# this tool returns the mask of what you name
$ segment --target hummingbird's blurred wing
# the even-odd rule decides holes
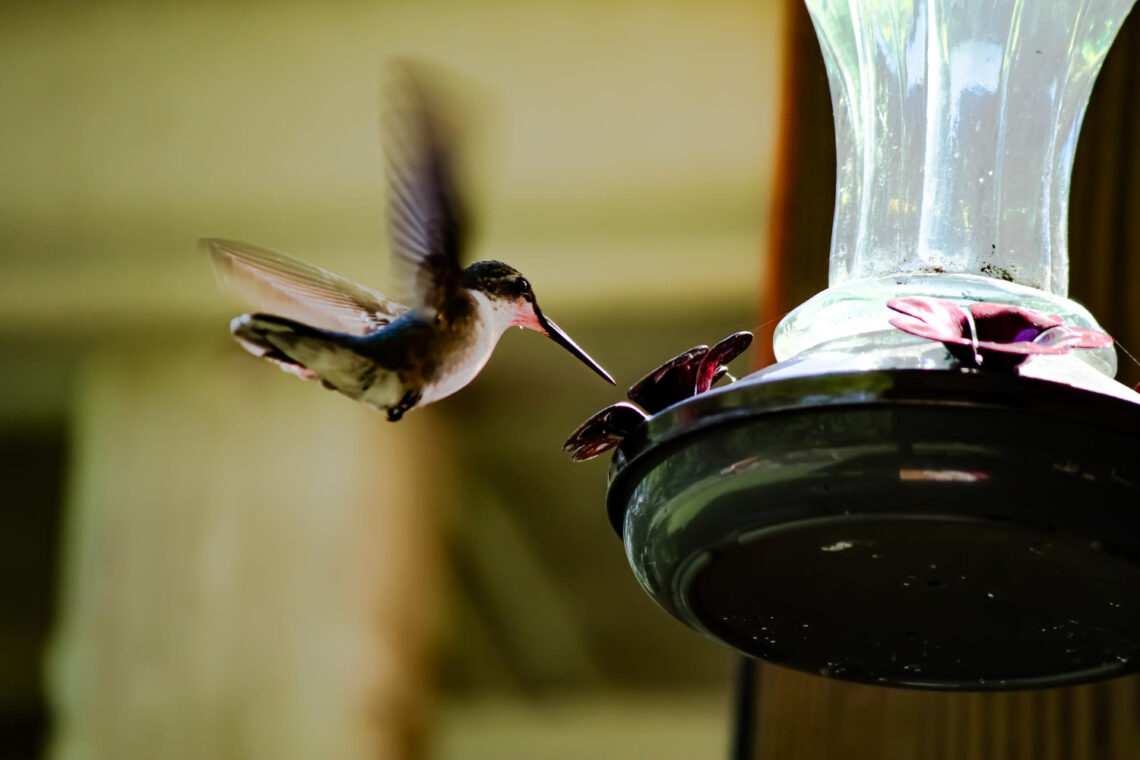
[[[244,243],[220,239],[204,239],[200,242],[210,255],[222,283],[239,294],[258,309],[293,319],[318,328],[357,335],[366,335],[376,331],[409,309],[405,306],[390,301],[378,292],[311,264],[265,249]]]
[[[466,228],[466,217],[455,175],[455,147],[451,127],[440,112],[437,93],[432,93],[427,83],[428,72],[419,65],[401,63],[392,67],[386,89],[385,107],[381,133],[387,166],[388,223],[394,269],[406,292],[419,305],[446,315],[462,289],[462,257]]]

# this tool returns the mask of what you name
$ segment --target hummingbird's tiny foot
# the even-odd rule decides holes
[[[387,418],[389,422],[395,422],[400,420],[404,414],[418,404],[422,397],[422,393],[410,390],[405,392],[396,405],[387,409]]]

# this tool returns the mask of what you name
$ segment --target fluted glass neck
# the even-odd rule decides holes
[[[1071,169],[1080,126],[1093,82],[1114,37],[1135,0],[807,0],[829,72],[837,135],[838,175],[830,273],[831,286],[858,279],[896,275],[963,273],[1006,280],[1064,297],[1068,286],[1067,211]]]
[[[829,288],[791,312],[777,328],[773,347],[779,360],[832,341],[864,335],[871,346],[876,332],[889,331],[887,298],[922,294],[963,301],[991,300],[1052,312],[1072,325],[1098,328],[1092,314],[1067,297],[1069,265],[1067,217],[1071,171],[1080,127],[1093,83],[1115,36],[1134,0],[806,0],[828,69],[835,121],[838,164]],[[1081,358],[1111,377],[1117,362],[1111,349],[1081,352]]]

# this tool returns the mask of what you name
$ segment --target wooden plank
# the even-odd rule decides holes
[[[424,411],[395,430],[357,405],[276,373],[223,344],[183,342],[177,354],[107,349],[87,364],[79,377],[59,625],[53,643],[49,681],[55,726],[51,757],[61,760],[100,758],[131,760],[255,757],[304,760],[315,758],[418,760],[425,756],[440,596],[437,499],[445,498],[446,473],[415,455],[440,441],[433,414]]]

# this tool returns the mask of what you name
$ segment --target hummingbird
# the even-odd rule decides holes
[[[456,178],[450,126],[422,78],[411,67],[401,67],[399,107],[385,122],[387,177],[387,217],[392,263],[409,296],[405,304],[318,266],[263,248],[231,240],[208,238],[201,241],[222,281],[264,311],[244,314],[231,320],[231,333],[243,349],[301,378],[315,382],[386,413],[388,421],[397,421],[411,409],[448,397],[471,382],[485,366],[504,331],[515,325],[550,337],[611,384],[615,380],[540,309],[530,282],[515,268],[493,259],[461,266],[470,226]]]

